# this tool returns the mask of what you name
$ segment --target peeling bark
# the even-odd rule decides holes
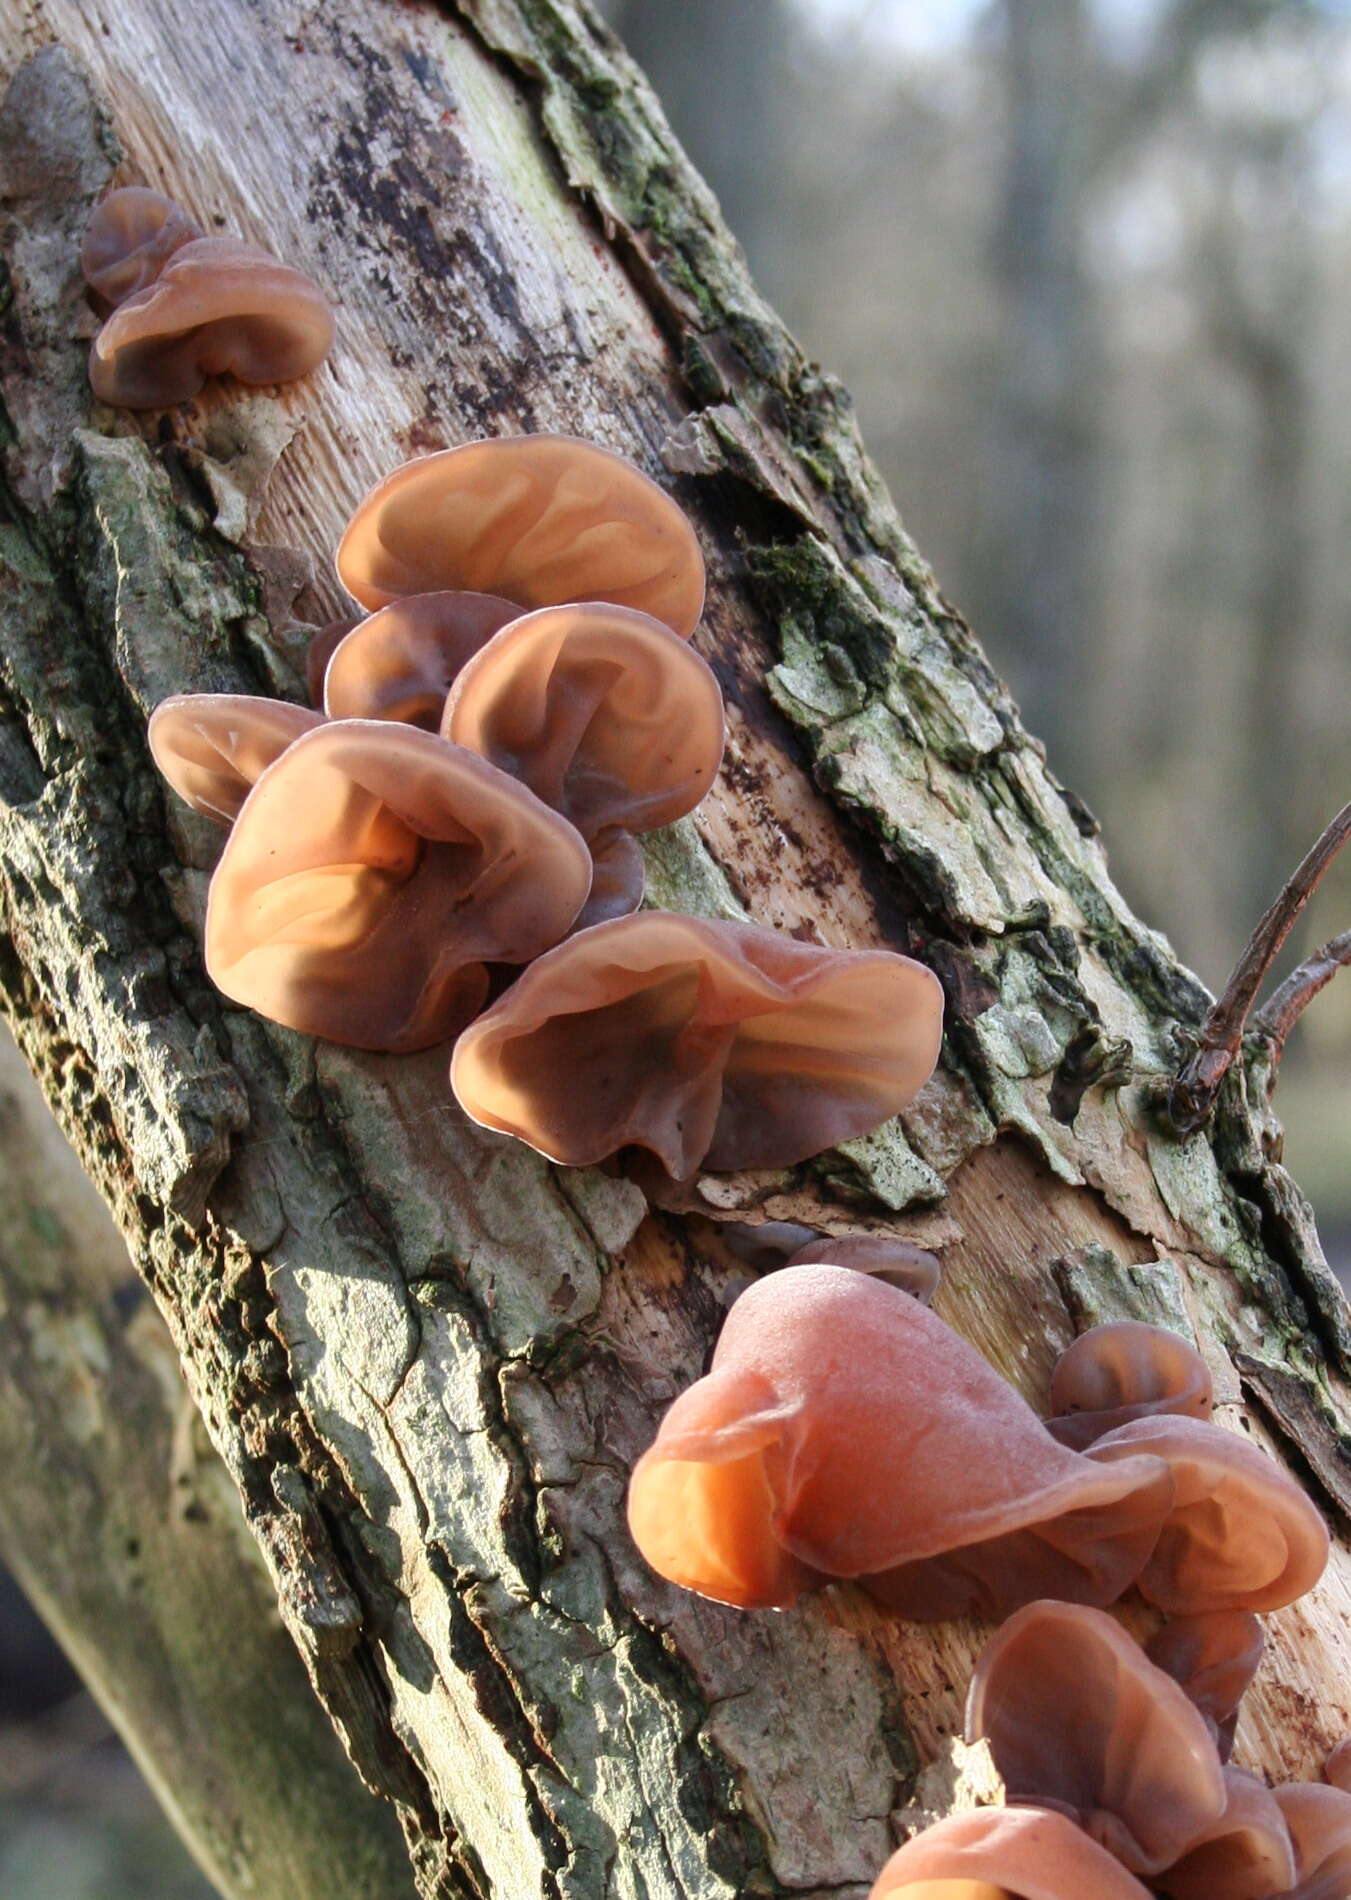
[[[7,503],[0,555],[12,603],[0,628],[0,1001],[166,1317],[207,1428],[235,1481],[315,1688],[367,1782],[397,1805],[424,1896],[862,1895],[886,1856],[915,1772],[954,1730],[979,1627],[897,1627],[846,1587],[782,1616],[747,1616],[684,1597],[644,1571],[621,1526],[625,1473],[670,1397],[695,1374],[744,1271],[717,1242],[717,1219],[759,1213],[839,1229],[866,1220],[944,1250],[941,1310],[1036,1402],[1077,1317],[1159,1302],[1195,1332],[1217,1371],[1222,1416],[1287,1456],[1346,1530],[1351,1324],[1267,1115],[1257,1047],[1229,1073],[1212,1126],[1180,1143],[1163,1118],[1167,1082],[1210,999],[1113,890],[1091,819],[1058,781],[899,523],[855,433],[846,396],[782,332],[632,64],[574,0],[479,0],[373,9],[207,0],[185,30],[165,0],[121,8],[10,0],[5,56],[21,67],[0,121],[8,296],[0,371]],[[328,566],[345,512],[399,458],[475,434],[556,427],[630,453],[691,510],[711,563],[701,646],[728,695],[729,747],[720,784],[697,816],[650,842],[652,896],[697,914],[745,914],[834,943],[910,948],[940,971],[950,1002],[943,1069],[900,1123],[785,1175],[701,1179],[678,1210],[650,1210],[632,1181],[548,1164],[467,1124],[447,1094],[444,1053],[395,1061],[315,1044],[224,1005],[199,966],[203,888],[217,842],[153,777],[143,719],[170,690],[299,691],[304,632],[339,607]],[[70,238],[109,179],[148,182],[306,267],[339,297],[339,343],[328,369],[278,396],[217,390],[161,423],[91,410],[82,372],[89,329]],[[1278,1617],[1235,1758],[1276,1775],[1307,1774],[1351,1724],[1340,1662],[1349,1571],[1343,1540],[1321,1590]],[[228,74],[229,128],[213,109]]]

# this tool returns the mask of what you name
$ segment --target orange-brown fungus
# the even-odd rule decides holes
[[[351,617],[329,622],[319,628],[310,639],[306,653],[305,670],[306,682],[311,704],[319,710],[323,707],[325,677],[328,665],[337,646],[359,622]]]
[[[1344,1900],[1351,1891],[1351,1796],[1335,1787],[1299,1783],[1273,1788],[1272,1796],[1280,1808],[1294,1848],[1296,1881],[1282,1900]]]
[[[1266,1611],[1284,1606],[1314,1587],[1328,1560],[1329,1536],[1320,1514],[1306,1495],[1280,1466],[1250,1443],[1213,1424],[1187,1417],[1163,1415],[1135,1419],[1100,1438],[1083,1455],[1103,1462],[1145,1454],[1166,1461],[1174,1482],[1174,1506],[1138,1582],[1143,1595],[1169,1614],[1180,1615],[1235,1609]]]
[[[1169,1501],[1166,1469],[1147,1457],[1108,1486],[1084,1457],[1054,1444],[1024,1401],[970,1346],[915,1299],[872,1276],[831,1265],[809,1265],[772,1273],[739,1296],[725,1322],[708,1374],[677,1399],[634,1471],[629,1496],[629,1524],[640,1551],[661,1575],[685,1587],[740,1607],[787,1607],[808,1586],[829,1577],[860,1578],[869,1589],[899,1565],[917,1569],[944,1553],[1022,1531],[1052,1539],[1022,1570],[1041,1584],[1049,1571],[1069,1589],[1113,1597],[1126,1587],[1148,1551]],[[979,1594],[961,1581],[924,1613],[943,1618],[969,1612]],[[1016,1595],[1017,1575],[1002,1562],[1000,1590]]]
[[[692,528],[674,502],[632,464],[599,446],[567,436],[540,434],[470,443],[410,462],[395,471],[368,494],[355,512],[338,550],[338,573],[353,596],[371,610],[407,595],[445,589],[466,589],[502,595],[526,608],[589,600],[614,602],[652,615],[687,638],[703,609],[704,565]]]
[[[1153,1877],[1172,1864],[1225,1811],[1226,1787],[1209,1728],[1174,1679],[1150,1663],[1138,1645],[1103,1611],[1060,1602],[1033,1602],[1010,1618],[983,1649],[972,1677],[966,1708],[966,1740],[986,1739],[1010,1800],[1048,1806],[1068,1816],[1134,1873]]]
[[[1148,1890],[1084,1832],[1058,1813],[1029,1809],[993,1807],[957,1814],[915,1836],[890,1858],[872,1889],[868,1900],[1149,1900]]]
[[[174,201],[144,187],[126,187],[110,193],[93,211],[81,248],[81,269],[92,290],[107,304],[114,308],[158,278],[169,258],[184,245],[203,236],[201,229]]]
[[[1233,1768],[1224,1769],[1226,1802],[1222,1815],[1198,1833],[1157,1884],[1173,1900],[1260,1900],[1287,1893],[1294,1881],[1296,1870],[1291,1838],[1278,1801],[1263,1784]]]
[[[452,1061],[451,1082],[464,1110],[481,1124],[515,1135],[554,1160],[573,1165],[594,1164],[633,1143],[652,1152],[675,1180],[687,1179],[701,1164],[717,1170],[787,1166],[879,1125],[911,1099],[931,1073],[940,1044],[943,995],[931,971],[897,954],[824,949],[765,929],[654,911],[597,924],[539,960],[459,1041]]]
[[[1326,1758],[1323,1769],[1324,1777],[1329,1784],[1351,1795],[1351,1737],[1336,1745]]]
[[[311,279],[256,247],[228,237],[206,237],[187,242],[171,254],[155,278],[118,305],[94,340],[88,364],[95,396],[112,405],[139,409],[167,407],[197,395],[207,376],[230,372],[247,385],[285,383],[308,373],[324,359],[333,341],[333,319],[326,299]]]
[[[583,841],[568,823],[486,762],[416,728],[378,721],[336,721],[323,724],[291,746],[261,778],[243,806],[211,884],[206,923],[207,972],[227,995],[286,1026],[353,1046],[401,1053],[451,1038],[483,1004],[488,988],[487,963],[528,961],[568,930],[589,889],[590,861]]]
[[[825,1263],[873,1274],[928,1305],[941,1282],[942,1265],[935,1255],[899,1238],[879,1233],[857,1233],[840,1236],[821,1235],[795,1250],[786,1263],[790,1266]]]
[[[1046,1426],[1059,1441],[1083,1449],[1099,1437],[1134,1418],[1170,1412],[1208,1420],[1213,1412],[1213,1383],[1203,1358],[1191,1343],[1170,1330],[1136,1321],[1120,1321],[1092,1328],[1074,1341],[1059,1359],[1052,1376],[1050,1396],[1052,1416]]]
[[[291,744],[323,721],[319,714],[283,701],[245,695],[203,694],[172,696],[154,710],[147,731],[156,765],[178,794],[197,811],[227,826],[233,823],[246,797],[260,776]]]
[[[332,718],[382,718],[412,724],[433,732],[438,731],[449,687],[467,661],[521,612],[518,606],[499,597],[469,592],[437,592],[401,599],[356,624],[330,654],[323,683],[324,707]]]
[[[1259,1666],[1266,1641],[1260,1620],[1249,1610],[1232,1610],[1171,1618],[1146,1645],[1150,1660],[1176,1680],[1212,1727],[1221,1760],[1227,1761],[1231,1752],[1239,1705]]]

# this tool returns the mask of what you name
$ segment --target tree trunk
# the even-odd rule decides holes
[[[1251,1064],[1234,1070],[1213,1130],[1179,1143],[1160,1114],[1161,1089],[1207,999],[1112,890],[1099,846],[905,536],[859,446],[842,391],[805,362],[754,291],[714,208],[616,42],[569,0],[470,0],[450,9],[202,0],[187,27],[169,0],[102,9],[10,0],[9,58],[61,42],[18,73],[0,125],[10,290],[0,371],[10,512],[0,548],[11,600],[0,628],[0,990],[15,1031],[166,1315],[197,1403],[238,1488],[315,1687],[366,1780],[398,1805],[423,1895],[601,1898],[866,1893],[913,1772],[955,1728],[977,1626],[898,1626],[845,1587],[781,1616],[744,1615],[684,1596],[647,1573],[622,1529],[624,1478],[664,1406],[696,1373],[743,1274],[718,1242],[716,1219],[735,1211],[884,1226],[943,1247],[941,1310],[1036,1401],[1055,1352],[1086,1317],[1160,1307],[1193,1324],[1217,1371],[1226,1413],[1294,1462],[1344,1529],[1351,1327],[1299,1194],[1279,1166]],[[214,839],[161,790],[145,753],[144,716],[169,691],[228,687],[296,692],[303,631],[339,604],[327,568],[345,514],[365,487],[410,452],[532,427],[591,435],[638,458],[692,510],[711,565],[702,649],[728,694],[730,745],[715,795],[650,849],[650,896],[674,909],[742,915],[834,943],[911,947],[942,973],[950,1003],[944,1068],[901,1123],[786,1175],[701,1179],[685,1214],[657,1211],[621,1176],[560,1169],[468,1125],[447,1093],[444,1052],[393,1060],[317,1044],[225,1005],[201,974],[199,921]],[[149,182],[310,269],[340,301],[332,366],[279,396],[219,391],[164,421],[90,412],[75,234],[111,177]],[[1273,1619],[1271,1654],[1241,1730],[1239,1759],[1280,1776],[1308,1772],[1351,1722],[1341,1678],[1348,1567],[1342,1544],[1318,1593]]]

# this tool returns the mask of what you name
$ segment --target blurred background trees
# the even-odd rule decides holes
[[[1213,989],[1219,987],[1254,921],[1325,820],[1351,796],[1351,325],[1351,4],[1297,0],[691,0],[611,0],[609,16],[649,72],[682,138],[719,193],[764,288],[812,352],[846,383],[913,535],[1014,690],[1057,770],[1103,822],[1118,882]],[[1322,997],[1292,1045],[1279,1102],[1295,1174],[1317,1202],[1330,1254],[1351,1263],[1351,983]],[[1351,866],[1319,898],[1296,954],[1351,920]]]

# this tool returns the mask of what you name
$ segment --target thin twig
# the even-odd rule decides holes
[[[1272,1046],[1271,1068],[1273,1072],[1280,1061],[1286,1039],[1308,1004],[1331,980],[1338,970],[1351,964],[1351,929],[1322,945],[1284,981],[1252,1019],[1251,1029],[1266,1039]]]
[[[1333,818],[1255,928],[1222,993],[1205,1020],[1197,1046],[1176,1077],[1169,1098],[1170,1117],[1179,1135],[1193,1134],[1208,1119],[1222,1082],[1238,1051],[1247,1017],[1262,981],[1285,940],[1335,858],[1351,836],[1351,807],[1349,803]]]

